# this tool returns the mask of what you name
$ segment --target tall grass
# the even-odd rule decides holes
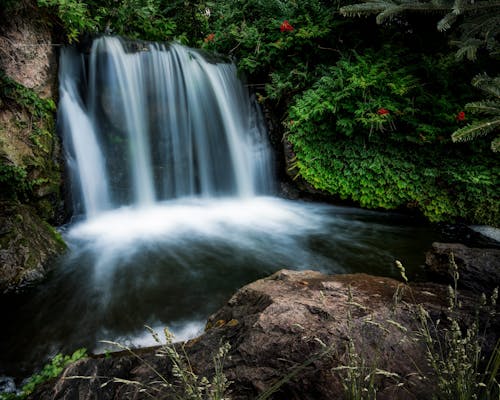
[[[500,388],[498,376],[500,365],[500,339],[498,339],[489,359],[485,361],[485,351],[486,337],[491,319],[496,316],[496,306],[498,295],[497,287],[488,300],[483,293],[476,304],[475,314],[471,322],[464,326],[462,319],[462,305],[459,299],[458,287],[459,274],[457,265],[451,253],[450,258],[450,272],[453,278],[453,286],[448,287],[448,307],[445,320],[431,320],[429,313],[420,305],[418,309],[418,316],[420,323],[420,336],[426,348],[426,358],[436,380],[438,390],[433,398],[441,400],[500,400]],[[486,319],[481,328],[480,319]]]
[[[150,327],[145,326],[159,346],[155,354],[158,357],[167,359],[171,367],[172,380],[164,374],[152,363],[147,360],[131,348],[114,341],[103,341],[103,342],[117,347],[121,350],[125,350],[138,359],[153,372],[157,379],[148,383],[118,378],[112,378],[103,384],[102,388],[111,383],[119,383],[133,386],[140,392],[154,399],[163,398],[167,393],[169,399],[184,400],[229,400],[229,388],[231,384],[226,377],[223,369],[224,363],[230,349],[229,343],[222,344],[212,359],[214,370],[213,378],[201,377],[196,374],[185,350],[184,344],[175,345],[173,341],[174,336],[166,327],[164,331],[164,341],[160,338],[159,334]]]

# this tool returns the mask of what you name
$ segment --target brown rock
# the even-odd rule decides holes
[[[225,361],[224,372],[231,382],[231,399],[253,399],[283,379],[272,399],[343,399],[342,372],[335,368],[351,364],[346,349],[351,339],[358,354],[366,361],[367,373],[377,368],[399,375],[397,379],[381,376],[377,377],[378,399],[429,399],[433,392],[433,382],[420,380],[417,372],[427,372],[424,348],[419,341],[413,340],[420,325],[415,315],[416,303],[422,304],[437,319],[446,308],[442,301],[447,298],[444,287],[436,285],[419,286],[412,289],[392,279],[371,276],[363,274],[328,276],[312,271],[298,272],[283,270],[267,278],[256,281],[240,289],[221,310],[210,317],[205,334],[184,344],[194,370],[200,376],[212,376],[214,372],[212,359],[222,343],[230,342],[230,358]],[[158,399],[172,398],[172,391],[153,392],[152,387],[159,389],[158,378],[146,364],[147,362],[171,382],[169,363],[164,359],[155,356],[155,349],[139,350],[142,360],[122,352],[109,358],[100,356],[81,360],[66,369],[62,378],[43,387],[30,398],[39,400],[50,399],[144,399],[149,396],[140,390],[145,388]],[[141,385],[129,385],[112,382],[102,387],[112,377],[138,381]],[[72,376],[84,376],[84,379],[67,379]]]
[[[7,10],[8,15],[1,15],[0,36],[0,68],[11,78],[28,88],[33,89],[43,98],[53,98],[56,92],[57,64],[55,48],[52,41],[52,30],[36,6],[36,1],[23,0],[11,6],[12,10]]]

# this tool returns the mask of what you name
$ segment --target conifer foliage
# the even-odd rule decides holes
[[[488,96],[485,100],[468,103],[465,107],[467,111],[483,116],[483,118],[468,125],[454,132],[451,139],[456,142],[471,140],[479,136],[488,134],[492,132],[498,133],[491,143],[492,150],[496,152],[500,152],[500,135],[498,134],[500,126],[500,77],[492,78],[485,74],[477,75],[473,80],[472,84],[483,91]]]
[[[500,47],[498,41],[500,30],[500,1],[488,0],[483,1],[465,0],[443,0],[439,1],[431,0],[370,0],[357,4],[345,6],[340,9],[342,15],[351,17],[372,14],[377,14],[376,19],[377,23],[381,24],[399,15],[410,12],[431,13],[439,13],[443,15],[436,26],[439,31],[446,31],[454,26],[458,28],[459,34],[451,43],[458,47],[456,55],[458,59],[466,58],[470,60],[475,60],[480,49],[484,49],[493,58],[500,56]],[[453,133],[452,140],[456,142],[475,139],[476,137],[492,133],[497,133],[491,144],[492,151],[500,151],[500,85],[500,76],[492,78],[483,73],[474,78],[472,84],[486,94],[487,98],[482,100],[466,104],[465,109],[480,118]]]

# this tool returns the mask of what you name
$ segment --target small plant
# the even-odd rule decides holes
[[[376,399],[379,388],[379,383],[377,378],[383,377],[392,380],[398,386],[402,386],[401,377],[397,374],[377,367],[377,361],[373,360],[370,362],[360,354],[352,337],[348,334],[348,339],[345,350],[344,357],[344,364],[334,368],[333,371],[338,372],[342,380],[342,384],[344,391],[344,395],[347,400],[367,400]],[[385,326],[369,318],[362,321],[366,324],[376,326],[382,332],[389,332]],[[348,305],[351,307],[356,307],[364,310],[364,306],[354,301],[350,287],[349,286],[348,297]],[[350,308],[348,308],[347,315],[348,331],[353,332],[355,328]]]
[[[146,383],[118,378],[112,378],[102,386],[112,383],[121,383],[139,387],[141,392],[148,394],[153,398],[166,391],[170,392],[175,399],[182,400],[229,400],[228,390],[231,383],[224,374],[223,368],[225,360],[230,349],[229,343],[222,344],[213,358],[213,364],[215,373],[211,380],[205,377],[200,377],[194,372],[188,356],[183,345],[177,346],[173,343],[174,336],[166,327],[164,331],[165,341],[161,340],[159,334],[150,327],[145,326],[159,346],[155,356],[167,358],[171,365],[171,371],[174,381],[170,382],[155,366],[129,347],[116,342],[108,341],[102,341],[127,351],[138,359],[152,371],[158,379],[154,382]]]
[[[29,395],[34,392],[35,388],[51,379],[59,376],[66,366],[87,356],[86,349],[77,349],[72,355],[57,354],[49,363],[45,365],[39,373],[32,375],[17,393],[6,393],[0,394],[0,400],[20,400],[24,399]]]
[[[463,307],[458,297],[457,284],[459,277],[458,269],[452,253],[450,259],[451,274],[454,281],[453,287],[449,286],[448,305],[448,314],[445,321],[438,320],[434,322],[427,311],[423,307],[419,307],[418,316],[421,324],[420,335],[426,347],[426,357],[429,365],[435,376],[438,390],[434,398],[441,400],[451,400],[498,399],[500,395],[500,387],[497,379],[500,366],[500,341],[499,339],[485,367],[484,348],[485,333],[488,326],[488,321],[482,333],[479,321],[480,313],[486,313],[488,320],[495,316],[496,303],[498,296],[498,289],[495,289],[488,302],[483,293],[474,319],[468,327],[463,328],[460,323],[461,319],[458,311]]]

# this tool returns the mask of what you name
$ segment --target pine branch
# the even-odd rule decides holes
[[[449,13],[446,15],[438,22],[437,27],[438,31],[442,32],[446,30],[451,28],[452,24],[456,21],[457,17],[457,14],[453,13]]]
[[[491,96],[495,97],[500,100],[500,75],[493,78],[488,76],[485,72],[484,74],[479,74],[475,76],[472,80],[472,85],[478,88],[487,94]]]
[[[404,11],[404,6],[399,5],[401,6],[394,5],[396,6],[386,8],[386,9],[378,14],[376,18],[376,23],[379,24],[383,24],[386,20],[390,20],[391,19],[395,16],[399,14],[403,11]]]
[[[486,0],[469,3],[459,0],[453,1],[431,1],[423,2],[417,1],[399,0],[393,1],[387,0],[383,1],[377,0],[372,0],[366,2],[340,7],[340,14],[347,17],[352,17],[377,13],[382,13],[397,6],[400,13],[405,12],[427,12],[431,11],[438,12],[454,13],[456,15],[485,10],[491,10],[492,16],[500,6],[500,1],[490,1]],[[386,18],[381,18],[383,22]]]
[[[472,38],[465,41],[451,41],[450,43],[460,48],[457,51],[455,56],[457,60],[462,60],[465,56],[467,59],[472,61],[476,59],[478,49],[485,43],[481,40]]]
[[[500,115],[500,103],[493,101],[478,101],[476,102],[472,102],[465,105],[465,109],[475,114],[488,114],[496,116],[496,115]]]
[[[362,3],[341,7],[340,10],[341,15],[348,17],[359,17],[362,15],[376,14],[382,12],[388,8],[395,6],[394,2],[380,1],[371,1],[373,2]]]
[[[456,16],[461,14],[462,12],[463,7],[466,5],[465,0],[455,0],[454,4],[452,8],[452,13]]]
[[[466,126],[454,132],[451,137],[453,142],[458,142],[469,141],[474,139],[480,136],[483,136],[495,130],[500,127],[500,117],[496,119],[480,121]]]

